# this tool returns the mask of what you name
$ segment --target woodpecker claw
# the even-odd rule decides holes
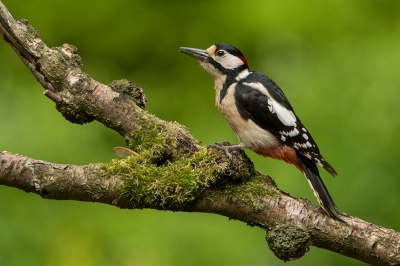
[[[233,160],[233,156],[231,153],[231,151],[234,151],[242,148],[238,145],[237,144],[235,145],[226,146],[227,143],[228,145],[228,142],[217,142],[219,143],[212,144],[207,147],[210,148],[216,148],[216,149],[224,151],[226,155],[229,159],[231,161]]]

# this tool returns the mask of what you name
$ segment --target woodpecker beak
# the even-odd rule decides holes
[[[195,48],[181,47],[180,46],[179,51],[185,54],[201,61],[204,61],[210,56],[208,52],[205,50]]]

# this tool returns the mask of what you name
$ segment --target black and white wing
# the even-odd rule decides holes
[[[277,84],[264,74],[257,72],[252,72],[245,78],[240,80],[235,89],[235,99],[240,114],[245,120],[250,119],[262,128],[269,131],[276,137],[287,145],[294,148],[301,154],[310,159],[333,175],[338,175],[333,168],[322,156],[317,145],[308,131],[296,115],[292,107],[284,94]]]

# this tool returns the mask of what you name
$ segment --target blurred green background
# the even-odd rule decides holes
[[[149,100],[147,109],[161,118],[183,124],[205,145],[224,140],[237,141],[227,122],[214,106],[214,93],[212,78],[199,67],[196,61],[178,52],[180,46],[206,48],[217,42],[231,43],[241,49],[248,59],[251,69],[266,73],[281,86],[301,119],[313,135],[323,154],[340,174],[336,179],[323,172],[323,177],[339,208],[346,213],[385,227],[400,231],[400,142],[399,138],[400,126],[400,1],[295,1],[168,1],[117,1],[3,0],[16,19],[27,18],[48,46],[59,46],[66,42],[77,46],[86,72],[94,78],[107,84],[116,79],[125,78],[143,87]],[[120,210],[114,207],[93,203],[42,200],[39,196],[6,187],[0,188],[0,265],[267,265],[285,265],[268,250],[264,231],[217,215],[194,213],[176,213],[148,210]],[[97,162],[106,162],[114,158],[112,147],[125,144],[118,134],[96,122],[84,126],[70,124],[56,111],[52,102],[42,95],[43,90],[6,42],[0,41],[0,149],[52,162],[82,165]],[[248,151],[258,170],[271,175],[282,189],[294,196],[307,198],[317,204],[305,179],[295,168],[284,163],[260,157]],[[363,265],[363,263],[313,247],[307,256],[289,265]]]

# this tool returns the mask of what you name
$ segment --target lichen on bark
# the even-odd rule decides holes
[[[309,250],[309,246],[312,244],[310,236],[308,232],[301,228],[291,225],[278,225],[273,229],[268,232],[266,238],[269,247],[278,258],[286,262],[287,261],[295,260],[300,258]]]

